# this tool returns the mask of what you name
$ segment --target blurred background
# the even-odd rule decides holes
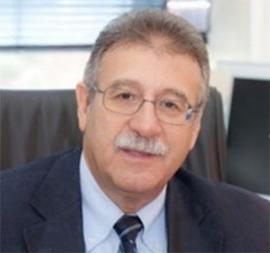
[[[188,20],[199,30],[206,41],[210,56],[211,68],[212,75],[210,84],[220,92],[222,97],[224,122],[226,131],[226,142],[228,147],[229,163],[230,159],[234,161],[228,170],[228,181],[254,191],[270,195],[269,155],[269,99],[270,77],[270,0],[116,0],[0,0],[0,90],[29,90],[74,89],[76,83],[82,79],[84,67],[91,51],[91,47],[101,29],[113,18],[124,12],[134,9],[152,8],[157,9],[165,9]]]

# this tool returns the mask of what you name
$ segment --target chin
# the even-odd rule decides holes
[[[158,178],[153,178],[152,176],[150,177],[137,176],[133,177],[129,177],[125,180],[121,180],[117,182],[116,181],[117,188],[124,192],[134,194],[142,194],[144,195],[148,193],[153,193],[161,191],[163,187],[166,183],[163,184],[156,179]]]

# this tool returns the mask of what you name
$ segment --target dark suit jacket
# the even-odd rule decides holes
[[[79,177],[79,166],[80,150],[73,150],[44,159],[14,170],[8,170],[1,174],[1,252],[84,252],[84,243],[82,229],[81,199]],[[166,201],[166,208],[168,239],[168,252],[269,252],[269,202],[249,193],[224,184],[208,182],[185,171],[180,171],[169,183]]]

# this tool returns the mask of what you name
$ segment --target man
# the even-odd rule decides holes
[[[3,173],[1,179],[2,188],[1,241],[2,252],[137,252],[141,253],[160,252],[267,252],[269,248],[269,206],[268,202],[245,191],[221,184],[210,183],[178,168],[182,165],[188,153],[193,147],[200,129],[200,121],[208,92],[209,66],[206,48],[199,34],[184,20],[162,11],[141,11],[126,14],[112,21],[101,33],[97,40],[85,70],[84,81],[78,84],[76,90],[79,126],[83,134],[82,150],[71,151],[34,162],[23,167]]]

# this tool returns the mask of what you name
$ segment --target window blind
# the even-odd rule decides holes
[[[10,47],[61,46],[81,46],[93,44],[100,30],[113,18],[122,13],[135,9],[154,8],[161,9],[164,5],[165,0],[0,0],[0,48]]]

